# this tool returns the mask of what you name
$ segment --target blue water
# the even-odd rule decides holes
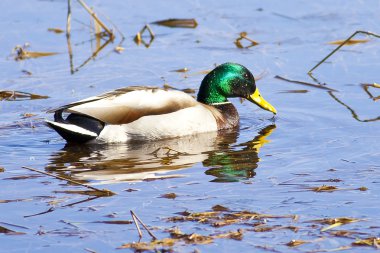
[[[337,46],[326,44],[330,41],[345,39],[358,29],[380,33],[378,18],[379,1],[265,1],[93,1],[88,3],[110,27],[107,17],[124,33],[123,51],[120,55],[113,50],[122,38],[117,32],[114,44],[107,45],[94,59],[71,75],[65,34],[48,33],[47,28],[66,28],[67,1],[6,1],[1,2],[0,39],[1,55],[0,89],[21,91],[47,95],[49,99],[16,101],[0,101],[0,165],[6,171],[0,172],[0,221],[23,227],[0,223],[3,227],[26,234],[22,235],[0,235],[1,252],[83,252],[86,248],[99,252],[111,252],[124,243],[139,241],[135,225],[114,225],[91,222],[109,220],[131,220],[129,210],[134,210],[145,223],[155,228],[154,233],[161,239],[169,236],[165,229],[176,226],[186,233],[209,234],[250,228],[241,224],[218,228],[194,222],[172,223],[164,220],[182,211],[197,212],[210,211],[213,205],[223,205],[234,211],[246,210],[279,215],[297,214],[300,220],[280,219],[267,219],[267,225],[298,226],[298,233],[286,229],[266,232],[246,231],[242,240],[218,239],[208,245],[175,245],[173,251],[188,252],[197,249],[203,252],[266,252],[270,249],[285,252],[333,249],[349,245],[357,238],[379,237],[380,128],[379,121],[362,122],[380,117],[379,105],[362,89],[361,84],[378,82],[380,39],[358,35],[357,39],[368,38],[369,42],[345,47],[314,71],[314,77],[337,91],[331,94],[325,90],[278,80],[275,76],[314,83],[306,72]],[[218,136],[212,133],[194,137],[138,145],[66,146],[64,140],[43,124],[43,118],[53,118],[46,110],[96,94],[129,85],[161,86],[165,83],[180,89],[187,88],[197,89],[204,75],[200,73],[228,60],[246,65],[257,76],[264,75],[257,83],[261,92],[279,111],[275,119],[268,113],[247,102],[233,101],[241,116],[240,131]],[[95,44],[90,42],[89,17],[76,1],[72,1],[72,27],[73,63],[76,68],[92,54]],[[199,24],[196,29],[170,28],[151,25],[156,36],[149,48],[133,43],[133,37],[147,23],[168,18],[195,18]],[[20,166],[27,166],[116,192],[115,196],[99,198],[68,206],[92,196],[62,191],[86,189],[57,179],[26,170]],[[316,219],[350,217],[365,220],[332,229],[366,233],[347,238],[334,237],[320,230],[324,225],[304,222]],[[10,55],[13,47],[29,42],[31,51],[58,52],[58,55],[16,62]],[[233,42],[243,30],[260,45],[247,49],[238,49]],[[326,184],[343,190],[332,192],[313,192],[308,189]],[[293,239],[311,241],[295,248],[284,245]],[[374,247],[355,247],[345,252],[375,251]],[[182,154],[161,149],[156,155],[151,153],[161,147],[168,147]],[[176,193],[176,199],[160,198],[165,193]],[[380,89],[368,87],[374,97],[380,96]],[[171,71],[185,67],[190,71],[184,74]],[[37,114],[29,118],[21,118],[24,113]],[[52,208],[51,212],[30,217],[25,216],[41,213]],[[360,187],[368,187],[367,191],[354,190]],[[151,241],[145,233],[142,241]],[[22,70],[30,71],[32,75],[26,75]],[[353,110],[356,117],[341,102]],[[308,90],[294,94],[294,90]],[[20,200],[6,203],[2,200]]]

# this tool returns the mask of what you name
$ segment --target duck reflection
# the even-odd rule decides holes
[[[159,179],[183,176],[175,173],[201,162],[203,166],[208,168],[205,173],[214,176],[213,182],[233,182],[254,177],[259,159],[258,154],[260,148],[267,142],[266,137],[270,136],[276,125],[268,125],[260,130],[251,141],[237,144],[238,131],[230,131],[219,134],[215,132],[180,138],[149,142],[141,142],[121,144],[87,145],[67,145],[61,150],[51,156],[49,165],[46,166],[46,170],[65,175],[69,174],[73,179],[85,182],[94,180],[101,184]]]

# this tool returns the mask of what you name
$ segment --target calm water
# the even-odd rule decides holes
[[[48,33],[47,28],[66,28],[67,1],[1,1],[0,40],[0,89],[21,91],[47,95],[48,99],[0,102],[0,166],[5,169],[0,174],[0,226],[25,235],[0,234],[1,252],[84,252],[89,249],[98,252],[113,252],[124,243],[139,241],[134,224],[107,224],[94,222],[131,220],[130,210],[134,211],[153,231],[160,240],[170,236],[166,229],[176,226],[188,234],[195,233],[206,235],[244,229],[243,240],[215,239],[213,243],[201,245],[178,243],[171,249],[181,252],[233,252],[240,251],[271,252],[310,252],[350,246],[356,239],[380,236],[380,158],[380,121],[362,122],[380,117],[379,105],[363,89],[361,84],[379,82],[380,39],[368,37],[370,42],[345,47],[313,72],[316,78],[338,92],[330,93],[325,90],[279,80],[276,75],[295,80],[313,82],[306,72],[335,47],[326,42],[344,39],[358,29],[380,33],[378,15],[379,1],[249,1],[91,1],[87,1],[106,23],[108,16],[125,36],[124,51],[120,55],[113,50],[122,39],[118,33],[114,43],[109,44],[90,62],[71,75],[65,34]],[[66,146],[64,140],[42,123],[44,118],[53,118],[44,111],[54,107],[106,91],[130,85],[162,86],[166,83],[180,89],[197,89],[204,74],[199,73],[227,61],[238,62],[248,67],[257,76],[264,76],[257,82],[262,93],[279,111],[277,118],[249,103],[233,100],[241,116],[240,131],[217,136],[213,133],[186,138],[157,142],[117,145]],[[209,212],[216,205],[221,205],[235,212],[243,210],[274,215],[298,215],[298,220],[270,218],[259,220],[267,226],[295,226],[298,232],[287,229],[272,229],[266,232],[249,231],[254,225],[237,224],[216,228],[207,224],[189,221],[173,223],[165,220],[182,212]],[[90,57],[95,47],[95,41],[91,42],[90,19],[78,2],[72,1],[72,28],[73,64],[75,69]],[[168,18],[195,18],[200,25],[196,29],[170,28],[151,25],[156,36],[150,47],[138,46],[133,42],[134,35],[147,23]],[[85,188],[27,170],[20,166],[27,166],[116,192],[115,196],[95,198],[82,192]],[[18,61],[9,56],[13,47],[30,43],[29,51],[59,52],[54,56]],[[347,217],[364,220],[320,232],[326,226],[307,220]],[[243,30],[260,45],[247,49],[238,49],[233,42]],[[309,189],[323,185],[334,186],[341,190],[330,192],[314,192]],[[375,251],[374,247],[353,247],[345,252]],[[309,242],[294,248],[285,245],[293,239]],[[330,233],[342,230],[350,230],[350,237],[337,237]],[[375,97],[380,95],[380,90],[369,86],[369,92]],[[171,71],[185,67],[190,68],[186,74]],[[162,198],[166,193],[176,193],[176,199]],[[150,236],[145,232],[142,241],[149,242]],[[24,113],[36,114],[24,119]],[[367,191],[358,191],[359,187],[367,187]]]

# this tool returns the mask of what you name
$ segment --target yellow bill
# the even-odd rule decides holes
[[[262,108],[262,109],[267,110],[275,114],[277,113],[277,110],[268,102],[262,97],[257,87],[255,91],[255,92],[249,96],[248,97],[247,99],[251,102],[255,103],[257,105]]]

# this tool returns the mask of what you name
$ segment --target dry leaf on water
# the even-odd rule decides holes
[[[367,191],[368,189],[367,187],[351,188],[339,188],[335,186],[324,185],[317,187],[312,187],[308,189],[315,192],[331,192],[340,190],[352,190]]]
[[[380,238],[376,237],[371,237],[369,238],[358,240],[352,243],[353,246],[372,246],[378,249],[380,248],[379,243],[380,245]]]
[[[196,20],[194,19],[168,19],[166,20],[162,20],[153,22],[152,24],[153,24],[170,27],[175,28],[196,28],[198,24]]]
[[[290,242],[286,243],[287,246],[292,247],[296,247],[302,245],[306,243],[308,243],[308,241],[300,240],[291,240]]]
[[[178,196],[174,193],[165,193],[167,194],[163,194],[159,197],[163,198],[172,199],[174,199]]]
[[[185,67],[186,68],[183,68],[170,71],[172,72],[176,72],[183,73],[188,71],[189,69]]]
[[[53,32],[59,34],[64,32],[64,30],[57,28],[48,28],[49,33],[50,32]]]
[[[18,100],[16,101],[22,100],[26,100],[41,99],[45,99],[50,98],[47,96],[34,94],[25,92],[15,91],[4,90],[0,90],[0,101],[3,100],[9,100],[7,101],[14,100]]]
[[[21,60],[23,60],[31,58],[37,58],[41,57],[50,56],[58,54],[59,53],[53,52],[39,52],[27,51],[25,45],[24,47],[20,46],[16,46],[13,50],[14,54],[14,58],[16,61]]]
[[[352,45],[356,44],[365,43],[369,41],[369,39],[352,39],[348,40],[345,44],[346,45]],[[345,42],[345,40],[338,40],[334,41],[328,42],[328,44],[337,45],[339,45]]]
[[[335,186],[322,185],[322,186],[316,187],[312,187],[309,189],[315,192],[332,192],[337,190],[339,189]]]
[[[160,248],[171,247],[179,240],[177,240],[170,238],[165,238],[161,240],[155,240],[151,242],[146,242],[128,243],[124,244],[119,247],[121,249],[129,248],[133,249],[137,251],[150,251],[159,249]]]
[[[329,226],[322,228],[321,231],[322,232],[338,227],[343,225],[356,222],[363,221],[363,219],[350,218],[346,217],[342,217],[338,218],[332,218],[320,219],[308,221],[307,222],[317,223],[324,224],[330,225]]]
[[[248,224],[252,225],[251,221],[256,220],[254,221],[272,218],[274,219],[281,218],[290,218],[296,221],[297,217],[296,215],[280,215],[262,214],[253,212],[245,211],[236,212],[223,209],[225,208],[225,207],[220,206],[215,208],[216,210],[221,209],[224,211],[216,211],[193,213],[186,213],[186,215],[180,216],[176,216],[165,219],[170,222],[177,222],[192,221],[210,225],[216,227],[220,227],[238,223],[243,224]]]

